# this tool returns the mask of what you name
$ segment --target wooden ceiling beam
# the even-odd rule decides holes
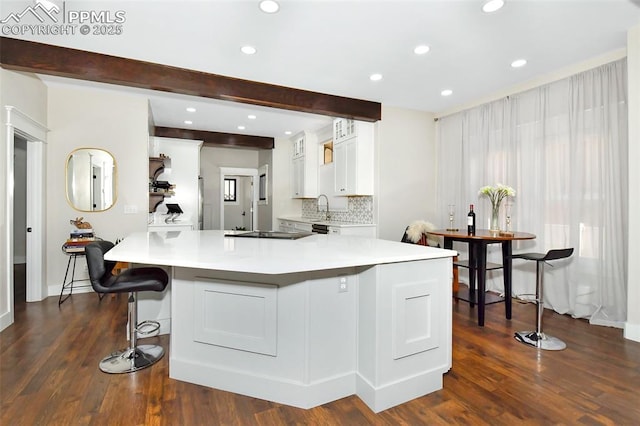
[[[161,137],[195,140],[202,140],[204,146],[240,148],[265,149],[273,149],[275,145],[274,138],[248,135],[186,129],[162,127],[154,127],[154,136]]]
[[[374,122],[381,119],[381,103],[355,99],[229,77],[159,64],[11,38],[0,37],[0,62],[5,69],[60,76],[64,77],[195,96],[337,117],[351,118],[364,121]]]

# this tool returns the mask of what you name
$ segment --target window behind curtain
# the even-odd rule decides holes
[[[547,269],[545,277],[545,305],[561,313],[590,318],[591,322],[621,327],[626,317],[626,301],[627,187],[627,145],[626,58],[568,78],[440,119],[437,124],[438,178],[438,221],[443,224],[448,222],[447,204],[456,204],[460,215],[464,214],[471,203],[476,204],[479,227],[486,228],[490,202],[478,196],[479,187],[500,183],[514,187],[517,195],[513,200],[512,221],[515,230],[537,234],[535,240],[516,244],[513,250],[545,252],[551,248],[574,247],[576,251],[568,263]],[[514,267],[514,293],[534,293],[536,272],[532,266],[516,263]],[[489,277],[489,288],[502,292],[502,274]],[[501,249],[497,246],[490,251],[490,260],[499,261]]]

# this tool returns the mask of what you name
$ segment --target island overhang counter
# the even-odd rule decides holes
[[[165,332],[170,332],[169,373],[171,378],[303,408],[309,408],[354,394],[358,395],[375,413],[442,388],[442,375],[451,368],[451,291],[453,251],[370,238],[316,234],[295,240],[227,238],[223,231],[136,232],[127,237],[104,256],[108,260],[165,266],[171,269],[171,283],[165,294],[140,295],[140,303],[149,305],[139,310],[141,319],[155,319],[163,322]]]

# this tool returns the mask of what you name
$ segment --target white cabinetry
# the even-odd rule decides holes
[[[334,143],[338,143],[353,137],[357,135],[357,123],[354,119],[338,118],[334,120]]]
[[[374,195],[374,124],[345,119],[335,119],[334,124],[334,155],[335,195],[339,196],[360,195]]]
[[[293,151],[292,156],[294,159],[305,155],[305,136],[304,132],[302,133],[297,135],[293,138],[293,141],[292,145]]]
[[[376,225],[366,226],[359,225],[357,226],[342,226],[338,227],[334,226],[329,226],[329,234],[338,235],[360,236],[374,238],[376,237]]]
[[[330,224],[330,222],[322,222],[322,224],[328,225],[328,233],[335,235],[361,236],[373,238],[376,238],[376,224],[350,224],[342,223],[338,225],[336,224]],[[312,232],[312,221],[309,219],[296,219],[278,218],[278,228],[280,231],[291,232]]]
[[[308,132],[303,132],[292,138],[292,155],[291,178],[292,198],[314,198],[318,196],[317,189],[318,185],[317,174],[317,169],[318,165],[317,161],[318,149],[316,136]]]
[[[312,223],[306,223],[281,219],[279,222],[279,230],[287,232],[296,232],[300,231],[305,232],[312,232]]]

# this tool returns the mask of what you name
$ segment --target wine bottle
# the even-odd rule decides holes
[[[467,216],[468,234],[469,235],[475,235],[476,227],[476,216],[473,209],[473,204],[470,205],[470,210]]]

